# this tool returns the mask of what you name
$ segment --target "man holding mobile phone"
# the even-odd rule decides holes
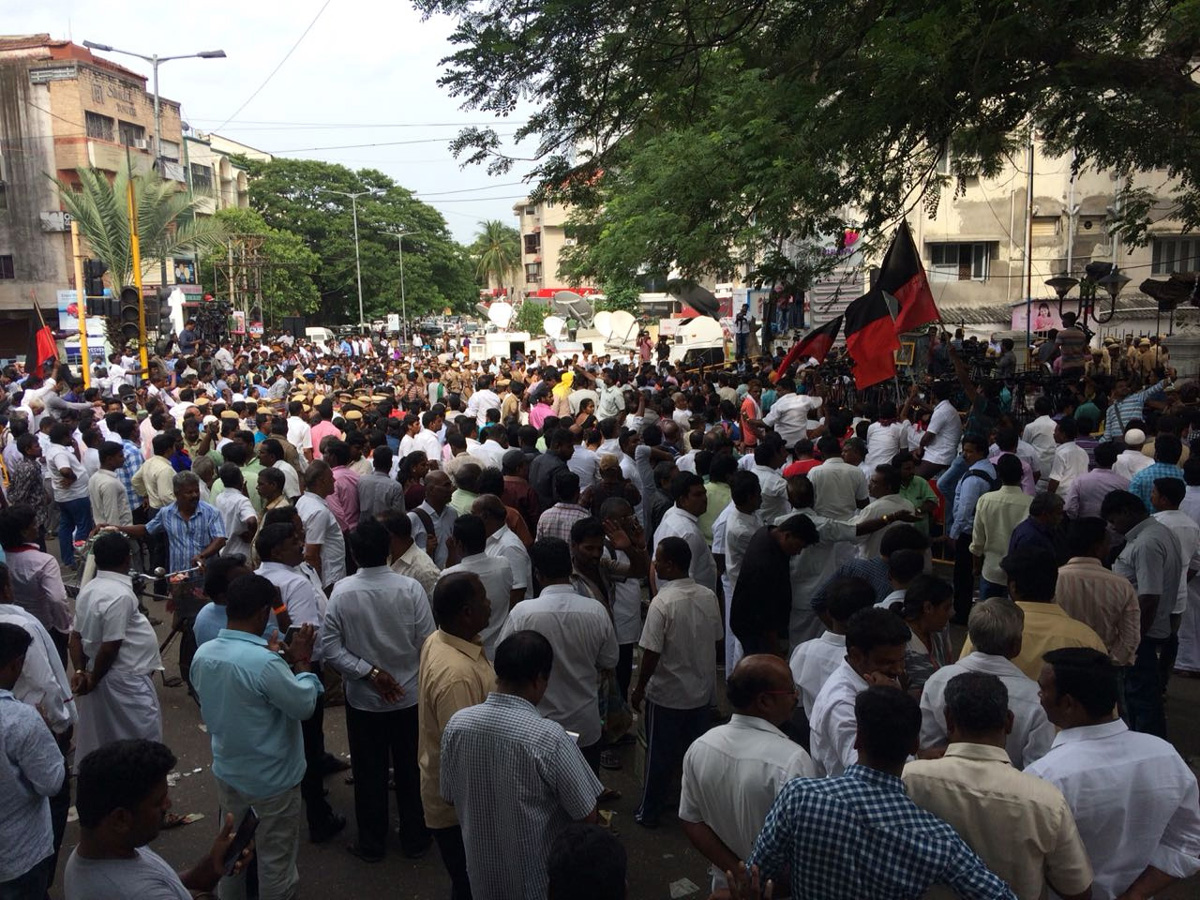
[[[111,742],[84,757],[78,769],[76,808],[79,815],[80,839],[65,868],[65,896],[69,900],[124,900],[138,896],[171,897],[190,900],[191,892],[209,893],[230,869],[238,876],[253,856],[253,844],[247,846],[231,860],[226,860],[234,842],[234,816],[228,812],[208,853],[187,871],[178,873],[147,845],[157,837],[170,806],[167,776],[177,763],[174,755],[163,743],[139,739]]]

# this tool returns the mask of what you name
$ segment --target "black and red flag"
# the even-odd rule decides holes
[[[894,331],[899,334],[915,330],[922,326],[941,319],[929,283],[907,221],[902,221],[884,258],[875,287],[896,299],[897,308]]]
[[[843,317],[839,316],[833,320],[806,333],[792,347],[770,378],[773,383],[779,380],[796,361],[812,357],[819,363],[824,361],[841,331]]]
[[[900,346],[894,321],[884,293],[879,287],[875,287],[849,304],[844,315],[847,351],[856,364],[853,371],[857,389],[862,389],[893,377],[895,373],[894,353]]]

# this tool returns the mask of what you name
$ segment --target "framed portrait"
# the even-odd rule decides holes
[[[895,365],[899,367],[907,367],[912,366],[915,356],[915,342],[904,341],[900,343],[900,348],[894,352]]]

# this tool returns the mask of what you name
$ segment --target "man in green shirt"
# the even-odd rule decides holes
[[[901,474],[901,487],[898,495],[911,502],[919,518],[913,524],[925,537],[929,537],[929,528],[930,518],[937,505],[937,497],[928,481],[915,475],[916,460],[909,450],[901,450],[892,458],[892,465],[898,468]]]

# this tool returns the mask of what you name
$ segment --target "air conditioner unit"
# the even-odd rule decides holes
[[[150,141],[146,139],[134,139],[132,142],[132,146],[136,149],[141,150],[150,150]]]

